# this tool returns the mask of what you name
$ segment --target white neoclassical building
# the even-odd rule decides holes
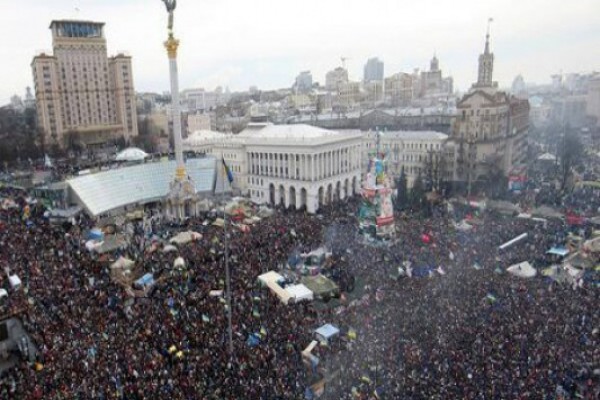
[[[453,166],[444,159],[445,165],[441,165],[441,159],[445,157],[448,135],[439,132],[429,131],[388,131],[380,133],[379,142],[379,151],[386,154],[388,173],[393,180],[399,177],[403,168],[406,175],[408,188],[412,187],[419,173],[425,179],[427,164],[444,169],[438,173],[443,173],[445,179],[449,168]],[[363,135],[363,152],[362,156],[363,168],[366,170],[370,157],[377,152],[377,132],[369,131]]]
[[[211,132],[199,132],[191,135],[184,142],[184,150],[224,157],[234,176],[233,186],[258,204],[283,205],[287,207],[298,208],[306,207],[308,212],[315,212],[323,205],[344,199],[358,193],[361,179],[361,164],[362,134],[358,132],[337,132],[306,125],[290,125],[250,124],[247,129],[236,135],[227,135]]]

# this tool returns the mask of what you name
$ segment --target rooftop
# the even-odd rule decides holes
[[[68,180],[67,182],[88,213],[95,216],[115,210],[128,205],[146,203],[159,200],[165,197],[169,191],[169,186],[175,175],[176,160],[153,162],[80,176]],[[222,174],[217,174],[217,162],[215,158],[208,157],[206,158],[190,159],[186,160],[186,169],[195,184],[196,193],[213,195],[213,188],[221,189],[222,185],[214,182]],[[224,180],[228,186],[224,190],[229,190],[228,181]]]
[[[281,125],[275,125],[269,124],[260,129],[253,128],[244,130],[237,136],[245,140],[248,145],[276,144],[281,145],[306,145],[313,146],[326,144],[332,142],[341,141],[353,138],[357,138],[361,136],[360,134],[343,134],[337,131],[325,129],[305,124]]]
[[[381,133],[382,138],[391,137],[406,140],[444,140],[448,139],[448,135],[444,133],[432,131],[386,131]]]

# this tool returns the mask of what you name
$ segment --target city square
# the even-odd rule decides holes
[[[494,53],[495,43],[504,51],[510,25],[491,35],[497,21],[486,15],[481,32],[471,32],[481,51],[469,47],[470,85],[457,81],[439,67],[445,51],[437,49],[425,70],[389,73],[380,57],[368,57],[359,80],[353,79],[350,56],[338,57],[342,64],[326,71],[324,85],[313,81],[312,71],[302,69],[289,88],[210,91],[190,84],[189,48],[198,49],[189,27],[190,1],[157,0],[145,5],[149,12],[140,27],[159,49],[166,70],[150,64],[137,67],[135,50],[112,53],[113,24],[77,17],[50,20],[52,50],[36,51],[30,63],[34,88],[0,108],[0,304],[0,399],[74,399],[341,400],[426,399],[598,399],[600,391],[600,72],[552,74],[550,84],[526,83],[520,73],[507,88],[506,71],[515,54]],[[134,89],[134,75],[151,70],[167,71],[160,79],[170,88],[161,94]]]

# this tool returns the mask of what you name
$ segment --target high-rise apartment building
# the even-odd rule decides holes
[[[430,63],[430,67],[429,71],[422,71],[420,74],[420,92],[418,93],[419,97],[428,98],[444,98],[452,95],[453,91],[453,77],[443,77],[439,64],[439,60],[435,54]]]
[[[294,86],[297,92],[304,93],[311,92],[313,83],[312,75],[310,71],[302,71],[296,78]]]
[[[121,136],[128,141],[138,134],[136,104],[132,72],[131,57],[121,54],[108,58],[103,23],[73,20],[54,20],[50,25],[53,41],[53,55],[42,53],[34,57],[31,65],[33,74],[37,104],[38,121],[43,130],[46,143],[63,146],[71,140],[70,135],[76,135],[78,141],[88,146],[102,145]]]
[[[593,117],[596,123],[596,126],[600,127],[600,74],[594,78],[590,80],[589,85],[586,104],[587,108],[587,115]]]
[[[338,67],[333,70],[327,72],[325,82],[326,90],[333,91],[338,91],[340,86],[343,84],[348,83],[349,80],[348,75],[348,71],[344,68]]]
[[[364,67],[364,82],[366,83],[374,81],[382,81],[384,77],[384,63],[376,57],[374,58],[370,58],[367,62]]]

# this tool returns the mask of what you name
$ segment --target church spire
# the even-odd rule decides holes
[[[488,22],[484,52],[479,57],[479,61],[478,78],[477,83],[473,86],[481,88],[490,88],[495,87],[495,83],[492,81],[493,69],[494,56],[490,49],[490,25],[493,20],[491,17]]]
[[[486,35],[486,39],[484,53],[486,55],[490,53],[489,50],[489,46],[490,30],[490,26],[492,21],[493,23],[493,19],[489,17],[488,22]]]

